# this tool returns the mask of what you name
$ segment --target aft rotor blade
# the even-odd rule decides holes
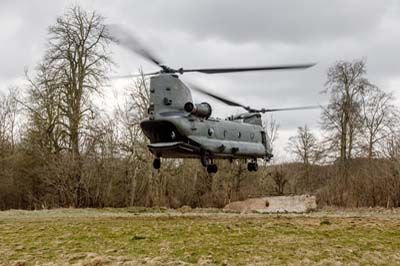
[[[254,110],[254,111],[263,113],[272,112],[284,111],[301,110],[314,109],[318,109],[322,107],[320,106],[315,105],[313,106],[304,106],[298,107],[282,108],[268,109]]]
[[[263,113],[271,112],[286,111],[298,110],[317,109],[321,107],[317,105],[311,106],[305,106],[295,107],[283,108],[265,109],[265,108],[258,110],[259,109],[254,109],[249,106],[246,106],[234,101],[210,92],[194,84],[190,83],[188,83],[191,89],[192,89],[201,93],[209,96],[226,104],[230,106],[241,107],[251,113],[258,113],[256,112]]]
[[[132,34],[122,26],[117,24],[112,24],[108,25],[109,29],[110,29],[111,35],[115,40],[117,43],[129,50],[141,56],[146,59],[159,66],[162,64],[160,59],[156,56],[147,48],[139,41],[139,39]]]
[[[201,93],[209,96],[226,104],[230,106],[242,107],[243,108],[247,110],[251,109],[250,108],[234,101],[227,99],[221,96],[215,94],[203,89],[198,86],[191,83],[189,83],[190,88]]]
[[[300,64],[286,65],[266,66],[246,67],[242,67],[220,68],[209,68],[187,69],[180,69],[181,73],[192,72],[199,72],[209,74],[228,73],[239,72],[260,71],[281,70],[302,69],[308,68],[313,66],[316,64],[314,63],[310,63],[308,64]]]

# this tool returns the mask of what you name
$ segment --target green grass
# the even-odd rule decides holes
[[[115,264],[126,265],[147,264],[145,265],[183,264],[240,265],[255,264],[330,265],[343,264],[366,265],[400,265],[400,214],[369,212],[326,211],[303,215],[254,215],[225,214],[214,210],[182,213],[163,209],[76,209],[59,209],[47,211],[14,211],[0,212],[0,266],[16,263],[29,265],[51,263],[55,265],[65,264],[96,265]]]

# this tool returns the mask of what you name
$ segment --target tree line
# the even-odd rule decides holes
[[[306,125],[299,127],[297,133],[289,140],[288,149],[297,160],[291,162],[260,165],[258,172],[248,172],[244,161],[218,161],[220,171],[216,174],[208,174],[197,160],[168,159],[163,161],[162,172],[152,169],[152,157],[147,148],[147,141],[140,130],[139,123],[146,116],[149,103],[148,79],[143,76],[133,80],[126,93],[124,102],[117,105],[113,112],[104,112],[93,101],[96,96],[101,94],[109,72],[114,65],[109,45],[116,41],[101,15],[76,6],[68,9],[48,30],[47,48],[33,74],[26,72],[27,87],[14,87],[0,97],[0,209],[18,208],[29,209],[64,207],[90,207],[163,206],[175,208],[187,205],[194,207],[221,207],[231,201],[257,196],[308,193],[316,194],[320,205],[398,207],[400,203],[400,159],[399,116],[393,95],[377,87],[366,78],[366,60],[338,61],[328,69],[326,84],[322,91],[329,96],[329,104],[323,108],[321,119],[323,138],[317,138]],[[265,124],[271,139],[275,139],[279,127],[271,116]]]

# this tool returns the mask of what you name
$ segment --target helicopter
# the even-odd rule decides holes
[[[213,162],[217,159],[226,159],[232,161],[236,159],[244,159],[249,161],[247,165],[248,171],[258,171],[257,159],[261,158],[268,162],[273,156],[271,142],[262,123],[262,114],[272,112],[311,109],[319,108],[319,106],[306,106],[286,108],[278,108],[270,109],[266,108],[258,109],[253,108],[210,92],[194,84],[188,84],[182,81],[179,76],[185,73],[194,72],[206,74],[233,73],[241,72],[304,69],[314,66],[314,63],[306,64],[246,67],[175,69],[165,64],[146,48],[134,37],[121,28],[117,27],[118,32],[117,43],[134,52],[159,67],[159,71],[141,74],[145,76],[150,76],[150,104],[148,108],[148,116],[139,123],[144,134],[149,140],[148,148],[155,157],[153,163],[154,169],[161,169],[161,158],[198,158],[209,174],[218,172],[218,166]],[[224,119],[212,118],[212,106],[208,102],[194,103],[191,90],[199,92],[230,106],[240,107],[247,111],[238,115],[232,115]],[[130,78],[138,75],[123,75],[115,78]]]

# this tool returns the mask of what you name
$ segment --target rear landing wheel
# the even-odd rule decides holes
[[[154,169],[160,169],[161,165],[161,163],[160,158],[155,158],[153,162],[153,165]]]
[[[207,172],[210,173],[216,173],[218,170],[218,168],[216,164],[211,164],[207,166]]]
[[[218,169],[217,165],[215,164],[212,165],[213,169],[213,172],[216,173],[217,173]]]

